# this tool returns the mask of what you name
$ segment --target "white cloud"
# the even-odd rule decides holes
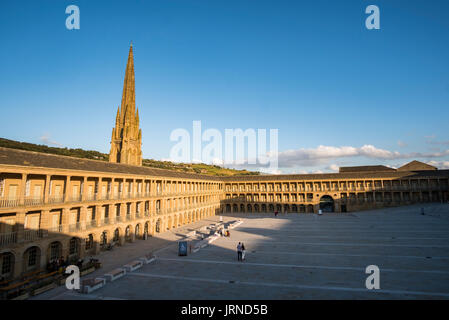
[[[63,147],[63,145],[57,142],[50,139],[50,135],[46,133],[45,133],[39,138],[41,142],[42,142],[46,145],[55,145],[59,147]]]
[[[279,167],[313,166],[322,165],[326,164],[329,160],[333,159],[349,157],[364,157],[372,159],[387,160],[421,158],[435,158],[449,155],[449,150],[441,152],[425,153],[418,152],[404,153],[377,148],[372,145],[363,145],[362,147],[342,146],[343,147],[325,146],[321,145],[316,148],[310,149],[305,149],[289,150],[278,153],[278,157]]]
[[[326,168],[327,170],[331,170],[337,172],[339,171],[339,166],[335,164],[332,164],[327,167]]]
[[[432,161],[425,162],[428,164],[436,167],[440,169],[449,169],[449,161],[436,161],[432,160]]]

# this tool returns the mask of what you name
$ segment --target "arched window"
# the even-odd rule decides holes
[[[85,246],[86,250],[89,250],[93,248],[93,236],[94,235],[90,234],[89,234],[87,239],[86,237],[86,244]]]

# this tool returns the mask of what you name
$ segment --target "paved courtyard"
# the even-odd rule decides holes
[[[127,245],[111,252],[100,254],[104,267],[92,275],[99,276],[140,256],[144,252],[153,251],[156,255],[156,260],[88,295],[69,291],[62,286],[33,299],[449,299],[449,204],[430,204],[424,206],[426,214],[422,215],[420,205],[342,214],[330,213],[319,216],[311,214],[281,214],[276,218],[272,215],[244,215],[222,216],[226,222],[242,219],[243,223],[231,231],[231,238],[221,237],[208,246],[185,257],[177,256],[177,241],[190,231],[218,221],[218,216],[195,224],[164,233],[160,237]],[[380,269],[380,290],[367,290],[365,286],[366,275],[365,268],[369,265],[377,265]],[[235,248],[239,241],[244,242],[247,250],[246,261],[238,262]]]

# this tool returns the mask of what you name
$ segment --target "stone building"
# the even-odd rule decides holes
[[[319,210],[341,212],[433,201],[449,201],[449,170],[440,170],[420,162],[414,161],[396,170],[384,166],[342,167],[339,173],[298,175],[275,175],[216,177],[151,168],[142,166],[141,135],[138,112],[135,107],[135,97],[133,51],[131,45],[127,64],[121,106],[117,112],[116,123],[112,132],[110,162],[83,159],[4,148],[0,148],[0,277],[11,279],[45,269],[46,264],[55,258],[62,257],[72,260],[99,253],[112,242],[120,244],[141,240],[159,233],[221,213],[236,212],[269,214],[275,211],[283,213],[315,213]]]

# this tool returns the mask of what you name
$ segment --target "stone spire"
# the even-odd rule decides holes
[[[139,127],[139,121],[138,108],[136,112],[135,97],[135,79],[134,72],[133,49],[131,42],[125,74],[121,105],[117,111],[115,128],[113,128],[111,142],[111,149],[109,157],[109,161],[112,162],[123,163],[135,165],[142,165],[141,140],[141,131]]]

